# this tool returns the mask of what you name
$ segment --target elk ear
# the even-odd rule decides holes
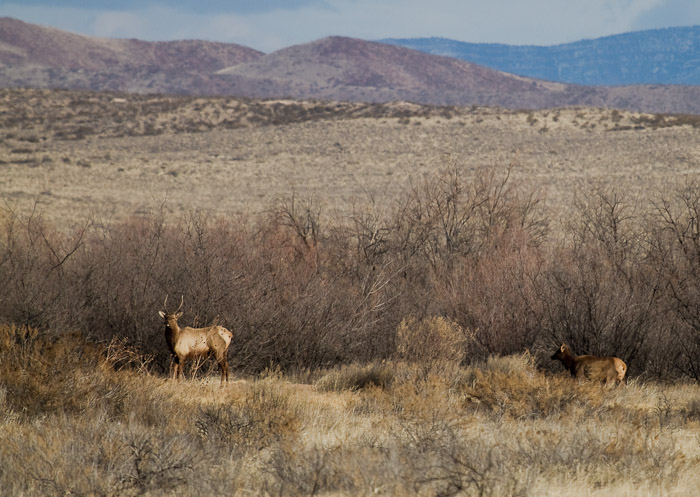
[[[165,312],[163,311],[159,311],[159,313],[158,313],[160,317],[164,319],[165,317]]]
[[[564,344],[562,344],[560,348],[560,351],[563,353],[566,349],[566,345]]]
[[[182,316],[183,312],[179,312],[175,314],[175,318],[178,319]]]

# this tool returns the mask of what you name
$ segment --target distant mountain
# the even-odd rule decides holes
[[[518,76],[454,58],[429,54],[400,46],[341,37],[331,37],[265,54],[239,45],[192,40],[159,42],[88,37],[0,17],[0,87],[54,88],[199,95],[228,95],[242,97],[315,99],[380,103],[400,100],[433,105],[472,105],[530,109],[567,106],[602,106],[648,112],[700,114],[700,86],[648,86],[600,87],[565,84]]]
[[[114,39],[83,36],[48,27],[31,24],[10,18],[0,18],[0,86],[47,87],[75,89],[178,93],[191,93],[193,87],[198,86],[203,93],[217,90],[216,85],[210,81],[207,75],[222,68],[253,60],[262,56],[262,52],[235,44],[190,40],[159,42],[149,42],[132,39]]]
[[[523,109],[571,106],[595,106],[663,113],[685,113],[700,114],[700,86],[652,86],[600,87],[564,84],[518,76],[450,57],[432,55],[399,46],[342,37],[328,37],[314,42],[292,46],[261,57],[253,61],[217,71],[216,75],[229,81],[224,86],[241,95],[265,98],[285,96],[293,98],[376,102],[407,101],[426,104],[463,106],[468,105],[494,106]]]
[[[341,37],[329,37],[313,42],[289,47],[269,54],[254,61],[218,71],[217,75],[230,79],[232,87],[245,87],[251,96],[268,97],[283,95],[295,98],[316,98],[332,100],[359,100],[373,102],[401,100],[443,105],[488,105],[519,106],[537,103],[543,106],[554,93],[566,92],[566,85],[537,81],[508,74],[452,58],[429,55],[418,51],[358,39]]]
[[[414,49],[433,54],[453,57],[502,71],[529,77],[573,84],[610,86],[648,84],[700,85],[700,26],[693,26],[641,31],[551,46],[523,46],[496,44],[468,43],[442,38],[383,39],[382,42]]]

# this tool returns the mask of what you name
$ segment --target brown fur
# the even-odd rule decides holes
[[[166,342],[174,360],[173,379],[179,379],[180,375],[184,370],[185,362],[191,358],[207,356],[213,353],[221,370],[221,383],[228,382],[229,374],[227,359],[228,348],[232,339],[232,333],[224,327],[216,325],[204,328],[179,327],[177,321],[182,315],[179,310],[169,314],[166,310],[158,313],[164,321]]]
[[[616,385],[623,382],[627,371],[627,366],[622,360],[616,357],[600,357],[588,355],[577,356],[563,343],[560,348],[551,356],[551,359],[561,361],[564,366],[572,375],[578,379],[586,379]]]

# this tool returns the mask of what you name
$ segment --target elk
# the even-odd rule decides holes
[[[180,328],[177,321],[182,315],[181,311],[184,295],[177,310],[171,313],[167,312],[167,295],[163,304],[164,310],[158,312],[165,325],[165,338],[174,361],[173,380],[179,379],[181,373],[184,374],[184,366],[186,361],[191,358],[214,355],[221,370],[221,385],[228,381],[229,374],[227,360],[228,348],[231,342],[233,334],[222,326],[214,325],[203,328],[194,328],[190,327]]]
[[[612,383],[616,385],[623,382],[627,369],[626,364],[620,359],[616,357],[600,357],[588,355],[577,356],[571,352],[567,345],[563,344],[551,357],[551,359],[561,361],[565,368],[575,377],[580,380],[584,379],[601,381],[605,384]]]

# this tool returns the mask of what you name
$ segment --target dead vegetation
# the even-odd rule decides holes
[[[46,354],[47,339],[32,329],[1,326],[3,360],[0,364],[0,457],[3,462],[0,479],[4,491],[16,495],[148,495],[152,494],[187,495],[210,493],[273,495],[379,494],[384,495],[576,495],[594,488],[600,495],[672,495],[693,493],[697,487],[700,450],[696,435],[700,418],[700,392],[695,384],[664,385],[633,380],[627,387],[610,391],[537,370],[532,356],[525,354],[495,358],[452,370],[449,374],[426,376],[411,363],[398,362],[372,366],[385,379],[357,389],[357,378],[368,374],[366,366],[348,365],[339,370],[319,371],[314,384],[298,385],[276,372],[235,382],[223,390],[215,381],[199,380],[175,385],[159,376],[116,369],[104,355],[77,335],[65,337]]]
[[[50,90],[16,89],[0,89],[3,112],[0,118],[0,125],[5,131],[3,138],[16,138],[22,142],[37,143],[44,140],[60,140],[77,141],[92,137],[133,137],[153,135],[208,132],[213,129],[234,129],[247,127],[272,126],[317,121],[368,118],[400,118],[442,117],[447,119],[464,112],[454,108],[413,104],[379,104],[340,102],[281,100],[277,99],[261,100],[227,97],[201,97]]]
[[[77,141],[92,137],[133,137],[154,135],[208,132],[215,129],[232,129],[263,126],[278,126],[311,121],[331,121],[368,118],[397,120],[403,124],[418,124],[424,119],[457,120],[484,113],[490,113],[486,108],[438,106],[406,103],[373,103],[270,99],[264,100],[229,97],[200,97],[169,95],[128,94],[122,93],[0,88],[0,100],[3,112],[0,116],[0,125],[4,131],[2,138],[35,144],[48,140]],[[700,124],[700,117],[693,115],[671,114],[648,114],[614,110],[581,109],[575,111],[574,125],[582,129],[600,127],[608,131],[642,130],[686,126],[697,128]],[[548,131],[547,122],[556,123],[567,119],[570,109],[531,111],[503,110],[497,110],[504,115],[522,115],[529,126],[535,127],[541,132]]]
[[[513,163],[512,177],[538,191],[554,224],[566,214],[576,193],[598,184],[614,183],[643,199],[652,191],[700,171],[697,129],[681,116],[655,116],[604,109],[573,108],[523,112],[475,107],[434,107],[403,103],[370,104],[280,100],[260,101],[253,100],[33,90],[2,90],[0,104],[0,196],[16,208],[30,209],[36,201],[46,217],[62,227],[90,216],[104,220],[123,220],[136,212],[146,213],[164,203],[170,213],[180,215],[199,209],[224,215],[259,213],[293,190],[299,198],[313,198],[328,216],[374,203],[377,215],[386,210],[411,185],[451,164],[460,166],[460,175],[474,179],[483,168]],[[641,123],[644,119],[664,124]]]
[[[149,208],[113,216],[57,216],[35,195],[26,205],[7,197],[0,214],[0,484],[10,494],[39,495],[259,494],[500,495],[579,495],[594,490],[602,495],[672,495],[692,493],[697,487],[700,357],[699,187],[692,171],[641,196],[624,185],[582,183],[555,217],[542,191],[524,177],[518,165],[487,167],[454,161],[452,146],[482,126],[469,147],[496,147],[512,126],[552,147],[547,138],[574,128],[593,147],[607,135],[630,151],[643,130],[599,131],[630,123],[633,116],[582,109],[523,114],[474,109],[452,114],[447,127],[403,104],[394,107],[409,111],[409,124],[364,117],[354,122],[371,130],[397,128],[398,145],[368,132],[355,142],[342,137],[349,127],[324,128],[333,153],[353,162],[361,141],[388,164],[396,147],[409,149],[412,139],[437,140],[460,129],[445,145],[441,166],[396,186],[383,200],[369,190],[342,209],[292,188],[254,213],[191,209],[176,194]],[[59,140],[16,127],[2,143],[16,151],[3,168],[42,169],[51,179],[60,167],[80,169],[78,177],[104,172],[103,165],[130,167],[121,157],[129,144],[154,147],[153,154],[183,154],[183,149],[169,150],[178,137],[210,145],[217,131],[169,133],[106,149],[110,139]],[[235,332],[228,357],[233,381],[223,389],[212,378],[216,364],[199,363],[178,386],[165,380],[171,361],[157,314],[165,294],[183,295],[188,307],[180,323],[197,327],[216,322]],[[565,342],[579,353],[621,357],[629,366],[629,385],[608,392],[597,385],[576,383],[549,359],[552,347]],[[309,130],[292,124],[269,127],[239,153],[254,163],[263,149],[282,155],[278,137],[290,134],[300,154],[320,156]],[[172,165],[160,179],[182,181],[194,193],[196,175]],[[675,143],[695,128],[660,129],[650,143]],[[16,161],[57,152],[57,142],[71,143],[54,160],[34,166]],[[60,187],[49,181],[40,188],[51,201]],[[12,175],[2,183],[7,190],[22,189]],[[147,170],[151,152],[143,152],[141,167]],[[498,139],[476,146],[489,132]],[[219,135],[233,148],[231,133]],[[679,167],[669,155],[668,168]]]
[[[458,168],[448,168],[405,191],[389,210],[380,215],[371,207],[329,220],[314,201],[291,196],[258,216],[225,217],[195,212],[176,218],[163,209],[108,224],[87,221],[68,232],[43,219],[41,211],[3,210],[0,244],[0,316],[3,321],[58,334],[74,329],[103,344],[125,339],[141,353],[150,356],[156,369],[167,372],[170,360],[157,314],[165,294],[180,294],[189,306],[179,325],[197,328],[214,322],[236,332],[232,346],[232,369],[256,374],[273,365],[292,372],[392,359],[421,363],[427,376],[476,359],[531,350],[548,351],[564,342],[580,353],[623,358],[633,376],[700,379],[700,324],[695,313],[700,274],[696,267],[697,239],[692,227],[700,224],[700,209],[694,180],[663,193],[644,208],[632,206],[633,198],[614,187],[590,191],[575,208],[576,216],[553,231],[540,203],[529,189],[512,179],[510,168],[485,170],[475,182],[463,177]]]

